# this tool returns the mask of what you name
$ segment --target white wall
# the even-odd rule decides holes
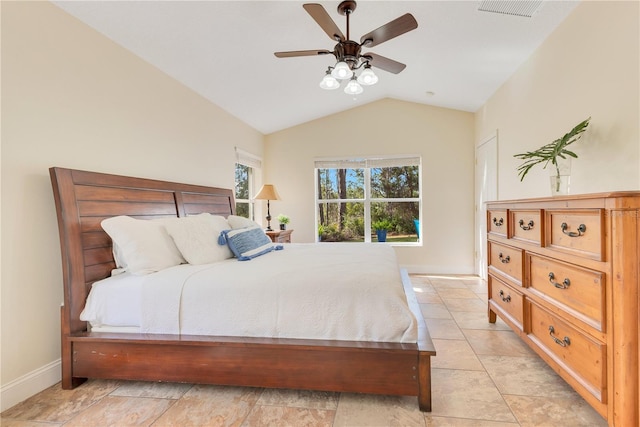
[[[601,1],[586,1],[581,3],[524,64],[491,98],[476,114],[476,137],[477,141],[499,129],[499,199],[550,196],[548,171],[538,167],[532,169],[521,184],[516,170],[521,161],[513,158],[514,154],[534,150],[562,136],[587,117],[592,117],[591,124],[581,140],[572,146],[579,158],[572,162],[571,194],[640,189],[640,111],[639,107],[640,91],[639,79],[640,53],[639,2]]]
[[[464,112],[389,99],[385,99],[268,135],[265,141],[265,181],[276,185],[282,200],[271,203],[272,216],[283,212],[291,217],[292,238],[296,242],[315,242],[314,159],[318,157],[411,154],[422,155],[422,181],[423,203],[422,222],[424,247],[396,247],[400,263],[413,271],[440,273],[472,273],[474,250],[473,236],[474,218],[473,214],[474,194],[474,149],[473,114]]]
[[[1,249],[2,253],[1,289],[1,364],[2,410],[33,393],[30,380],[38,387],[46,387],[60,374],[56,362],[60,357],[59,307],[62,301],[62,275],[58,231],[48,167],[57,166],[232,188],[234,181],[234,145],[258,155],[263,155],[263,135],[238,120],[70,16],[48,2],[2,2],[2,171]]]

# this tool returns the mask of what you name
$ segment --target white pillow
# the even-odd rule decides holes
[[[238,229],[252,227],[256,227],[261,228],[261,225],[256,222],[245,217],[238,216],[234,215],[228,215],[227,219],[229,226],[233,229]]]
[[[164,224],[168,233],[172,238],[185,260],[190,264],[207,264],[221,261],[234,257],[231,251],[226,245],[222,246],[217,243],[218,237],[221,232],[230,228],[228,223],[225,217],[204,213],[199,215],[167,220]]]
[[[127,264],[125,256],[123,252],[118,245],[114,242],[112,242],[112,251],[115,263],[116,263],[116,268],[125,271],[127,270]]]
[[[118,216],[106,219],[101,222],[102,227],[118,248],[119,255],[123,256],[126,261],[127,270],[136,275],[142,275],[151,273],[180,264],[184,262],[180,252],[160,221],[140,220],[127,216]]]

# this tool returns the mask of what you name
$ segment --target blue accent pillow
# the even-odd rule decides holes
[[[283,245],[274,245],[270,238],[259,228],[253,227],[229,230],[224,230],[219,234],[218,243],[221,245],[227,244],[235,256],[241,261],[245,261],[275,250],[279,250],[283,249]]]

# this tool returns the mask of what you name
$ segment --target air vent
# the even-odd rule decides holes
[[[542,7],[543,0],[481,0],[478,9],[479,11],[488,12],[526,17],[531,17]]]

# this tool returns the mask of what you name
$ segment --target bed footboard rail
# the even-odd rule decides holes
[[[73,374],[68,384],[76,384],[84,378],[94,378],[199,383],[276,388],[283,388],[393,395],[420,395],[419,376],[421,358],[415,345],[393,344],[372,345],[352,342],[234,338],[158,335],[88,333],[67,337],[73,356],[70,360]]]

